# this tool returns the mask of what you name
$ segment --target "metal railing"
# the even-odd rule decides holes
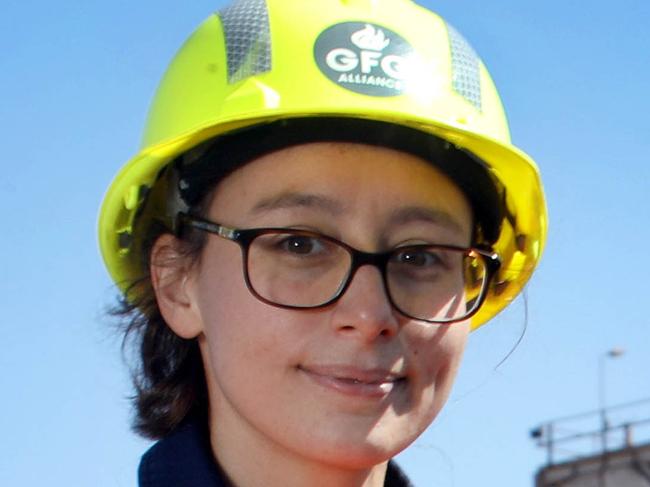
[[[531,430],[530,434],[540,448],[546,448],[548,465],[579,459],[631,447],[637,444],[650,442],[650,398],[640,400],[584,413],[559,418],[546,422]]]

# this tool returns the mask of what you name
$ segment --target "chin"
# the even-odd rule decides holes
[[[311,456],[320,463],[327,464],[344,469],[357,470],[368,469],[386,462],[401,452],[414,442],[424,430],[424,428],[416,431],[399,427],[387,432],[385,428],[379,428],[379,431],[372,431],[358,437],[351,437],[349,431],[337,436],[329,436],[325,438],[311,437],[310,443],[300,450],[300,454]]]

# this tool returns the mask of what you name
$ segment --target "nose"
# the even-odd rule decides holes
[[[332,326],[337,333],[358,339],[368,343],[383,338],[388,338],[396,335],[399,329],[398,315],[391,305],[387,295],[380,271],[376,267],[369,265],[364,265],[357,270],[345,292],[336,303],[332,316]]]

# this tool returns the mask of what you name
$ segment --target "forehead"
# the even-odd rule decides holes
[[[318,208],[333,214],[352,214],[359,210],[372,208],[376,214],[393,210],[397,207],[417,207],[434,209],[460,221],[472,218],[469,204],[462,192],[452,181],[432,164],[416,156],[388,148],[345,142],[317,142],[294,146],[263,155],[236,170],[217,185],[212,206],[227,214],[238,214],[289,207]]]

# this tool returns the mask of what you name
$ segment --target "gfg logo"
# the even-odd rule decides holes
[[[373,96],[395,96],[403,92],[409,69],[409,61],[413,52],[412,47],[399,35],[385,28],[366,23],[348,22],[331,26],[321,34],[316,41],[314,50],[316,61],[321,70],[329,79],[346,88],[355,92]]]

